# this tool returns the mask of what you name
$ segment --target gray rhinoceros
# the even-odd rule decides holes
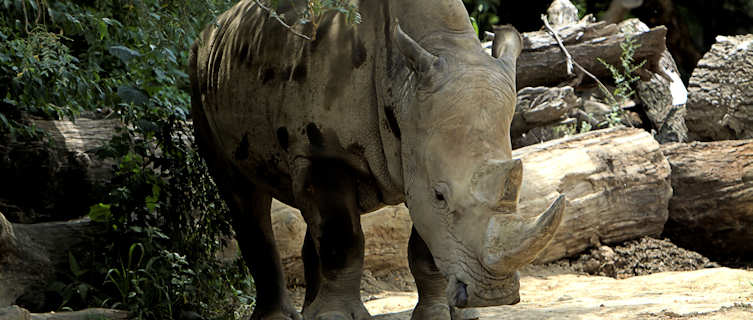
[[[450,319],[450,308],[514,304],[520,300],[517,269],[529,262],[549,243],[560,222],[565,201],[560,197],[542,215],[527,219],[515,212],[522,176],[522,162],[511,159],[509,129],[516,101],[515,64],[521,49],[521,36],[512,28],[501,28],[496,36],[491,57],[483,51],[461,0],[414,0],[354,1],[362,16],[361,24],[349,24],[342,14],[327,14],[320,20],[314,41],[299,38],[252,0],[242,0],[205,30],[191,51],[190,68],[195,134],[201,152],[230,209],[240,248],[255,280],[258,295],[252,319],[300,319],[288,297],[270,222],[270,202],[272,197],[300,209],[308,227],[302,251],[307,286],[302,314],[304,319],[369,319],[359,294],[365,242],[360,225],[360,215],[384,206],[406,202],[413,224],[408,256],[420,297],[413,319]],[[295,20],[295,5],[289,3],[280,10],[283,19]],[[305,24],[300,31],[311,34],[311,24]]]

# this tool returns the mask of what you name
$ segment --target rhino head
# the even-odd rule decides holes
[[[521,37],[514,28],[504,27],[497,30],[491,57],[483,52],[477,40],[443,39],[448,47],[457,42],[476,41],[478,50],[462,51],[434,46],[431,53],[396,26],[392,32],[398,48],[412,72],[410,83],[403,94],[406,101],[399,113],[398,119],[402,135],[401,149],[403,178],[406,200],[414,226],[431,251],[436,264],[448,281],[447,292],[449,304],[460,307],[468,307],[513,304],[519,301],[519,283],[517,270],[534,259],[549,243],[560,223],[565,201],[561,195],[545,212],[533,218],[527,218],[517,213],[516,207],[523,174],[521,160],[511,159],[510,126],[516,102],[515,65],[522,46]]]

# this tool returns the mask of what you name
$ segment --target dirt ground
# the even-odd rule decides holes
[[[521,303],[517,305],[481,309],[481,319],[709,319],[753,319],[753,268],[749,264],[736,269],[724,268],[698,253],[680,248],[666,240],[643,238],[612,246],[601,246],[579,256],[542,265],[532,265],[521,270]],[[407,268],[387,271],[365,271],[362,281],[362,298],[372,315],[381,320],[408,320],[417,298],[412,277]],[[291,288],[293,299],[299,308],[304,296],[304,287]]]

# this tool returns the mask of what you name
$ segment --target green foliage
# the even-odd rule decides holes
[[[612,110],[608,115],[606,120],[609,127],[617,126],[621,124],[625,115],[622,107],[626,101],[632,97],[635,93],[632,85],[640,79],[635,72],[644,65],[645,61],[636,64],[634,60],[635,51],[640,45],[630,34],[626,34],[624,41],[620,45],[622,52],[620,58],[620,66],[616,67],[599,58],[596,59],[609,70],[616,86],[613,92],[609,92],[607,88],[600,86]]]
[[[59,305],[51,306],[63,310],[102,306],[128,309],[141,319],[174,319],[182,311],[195,311],[209,318],[234,318],[239,304],[253,304],[253,282],[242,264],[222,265],[213,256],[222,246],[222,238],[231,233],[225,208],[192,141],[192,131],[187,118],[190,102],[188,77],[185,72],[190,46],[200,30],[235,1],[229,0],[158,1],[154,0],[93,0],[87,1],[1,0],[0,24],[0,134],[32,136],[37,130],[23,122],[28,116],[54,119],[73,118],[79,113],[99,109],[108,110],[125,124],[123,128],[99,155],[118,160],[107,200],[91,208],[90,219],[101,222],[108,232],[88,249],[69,254],[69,275],[49,287],[60,295]]]
[[[497,15],[497,9],[500,5],[500,0],[462,0],[468,12],[475,30],[480,37],[483,37],[483,31],[491,31],[493,25],[499,24],[499,18]]]
[[[305,8],[301,8],[295,7],[295,2],[286,3],[287,5],[292,4],[292,9],[297,17],[295,22],[289,25],[287,24],[279,11],[284,10],[279,0],[254,0],[269,12],[270,16],[277,19],[281,24],[285,25],[290,32],[312,41],[316,39],[318,26],[322,18],[329,13],[342,14],[345,18],[347,23],[352,24],[357,24],[361,22],[361,17],[356,6],[348,0],[307,0]],[[311,34],[305,35],[294,30],[295,25],[311,24]]]

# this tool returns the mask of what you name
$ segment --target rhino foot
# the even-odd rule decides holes
[[[302,316],[297,312],[295,310],[291,305],[282,309],[282,311],[278,310],[272,311],[265,311],[258,308],[255,309],[250,318],[250,320],[301,320]]]
[[[303,319],[308,320],[366,320],[371,319],[370,315],[363,304],[360,300],[345,301],[338,299],[334,299],[327,301],[327,299],[317,299],[310,305],[305,308],[303,312]]]
[[[450,309],[447,304],[435,304],[427,306],[419,304],[414,309],[411,316],[411,320],[450,320],[451,318]]]
[[[451,316],[452,320],[473,320],[481,318],[478,309],[472,308],[463,308],[451,307]]]

